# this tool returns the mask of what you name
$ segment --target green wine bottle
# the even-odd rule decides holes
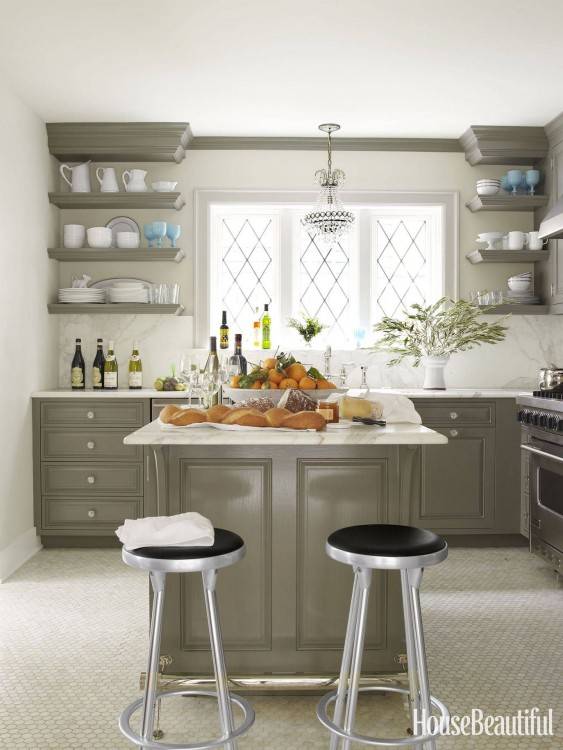
[[[81,339],[76,337],[75,344],[75,351],[71,366],[71,388],[74,390],[85,390],[85,364],[81,349]]]
[[[261,320],[262,338],[262,349],[271,349],[271,318],[269,312],[269,304],[264,304],[264,312]]]
[[[137,342],[134,342],[131,356],[129,362],[129,389],[141,389],[143,384],[142,381],[142,362],[139,353],[139,347]]]
[[[97,340],[97,349],[95,358],[92,367],[92,385],[93,389],[98,390],[103,388],[104,368],[105,359],[103,351],[103,339],[99,338]]]
[[[118,366],[114,350],[114,342],[109,340],[108,347],[108,351],[104,366],[104,389],[113,390],[117,390],[118,386]]]

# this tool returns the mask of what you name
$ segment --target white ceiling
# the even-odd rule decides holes
[[[0,66],[18,93],[47,121],[84,120],[137,120],[190,121],[195,135],[315,135],[318,122],[340,121],[343,136],[430,136],[457,137],[470,124],[543,125],[563,109],[563,0],[325,0],[19,0],[4,8],[0,25]]]

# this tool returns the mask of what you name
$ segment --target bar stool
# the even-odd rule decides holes
[[[218,569],[234,564],[244,557],[246,551],[243,539],[233,532],[216,528],[214,545],[205,547],[147,547],[128,551],[123,547],[122,558],[125,563],[136,568],[148,571],[154,594],[150,633],[148,665],[144,696],[130,704],[122,713],[119,720],[119,727],[124,736],[137,746],[153,750],[211,750],[224,747],[228,750],[236,750],[237,744],[234,740],[247,732],[254,722],[255,714],[250,704],[240,696],[229,693],[215,589]],[[187,573],[201,572],[217,691],[185,690],[157,692],[157,687],[166,575],[168,573]],[[222,733],[221,738],[192,744],[168,744],[153,740],[155,705],[157,700],[170,696],[193,696],[212,697],[218,700],[219,716]],[[131,715],[142,706],[141,735],[133,732],[130,725]],[[237,704],[243,713],[243,722],[235,729],[232,712],[232,703]]]
[[[448,549],[445,540],[430,531],[407,526],[380,524],[347,527],[336,531],[329,536],[326,545],[327,555],[335,560],[353,566],[354,581],[339,680],[337,689],[324,696],[318,704],[317,715],[320,721],[331,733],[330,750],[338,750],[340,743],[343,750],[349,750],[351,741],[373,746],[419,746],[423,744],[430,750],[435,748],[434,734],[423,731],[419,723],[423,716],[429,717],[433,706],[441,714],[436,718],[441,727],[449,718],[449,711],[441,701],[430,695],[421,614],[419,591],[424,567],[439,563],[447,557]],[[409,687],[382,685],[359,688],[371,578],[373,569],[400,570],[409,678]],[[408,694],[413,737],[380,739],[354,733],[354,726],[358,692],[382,691]],[[329,719],[327,709],[334,702],[333,720]]]

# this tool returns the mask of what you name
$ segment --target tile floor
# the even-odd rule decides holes
[[[145,576],[122,565],[116,550],[51,550],[40,552],[0,588],[0,748],[8,750],[118,750],[131,746],[118,734],[116,718],[123,706],[136,697],[139,672],[145,668],[147,615],[142,603],[147,597]],[[438,749],[561,750],[563,741],[563,588],[540,560],[519,549],[452,549],[448,562],[426,572],[423,584],[423,603],[431,682],[434,692],[447,703],[452,713],[465,714],[474,706],[493,714],[511,713],[520,708],[554,708],[555,738],[441,738]],[[248,736],[239,743],[239,750],[328,750],[327,735],[314,717],[315,697],[252,697],[258,719]],[[163,708],[163,723],[169,742],[180,740],[189,724],[191,742],[216,732],[214,712],[209,704],[191,712],[195,700],[173,699]],[[389,695],[361,701],[359,731],[374,731],[376,714],[378,734],[404,732],[405,716],[400,698]]]

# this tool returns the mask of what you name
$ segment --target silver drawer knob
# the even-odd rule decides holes
[[[96,414],[92,411],[88,411],[87,414],[87,418],[90,419],[94,419],[95,415]]]
[[[457,430],[453,429],[449,433],[451,437],[457,437],[459,433],[458,432]]]
[[[456,420],[458,417],[459,416],[457,412],[453,411],[451,411],[449,415],[451,420]]]
[[[89,518],[93,518],[96,516],[96,512],[94,509],[90,509],[87,514]]]
[[[95,448],[95,444],[94,441],[88,441],[87,444],[87,448],[91,450],[92,450]]]
[[[87,482],[92,485],[93,484],[95,483],[95,477],[92,475],[91,475],[87,477]]]

